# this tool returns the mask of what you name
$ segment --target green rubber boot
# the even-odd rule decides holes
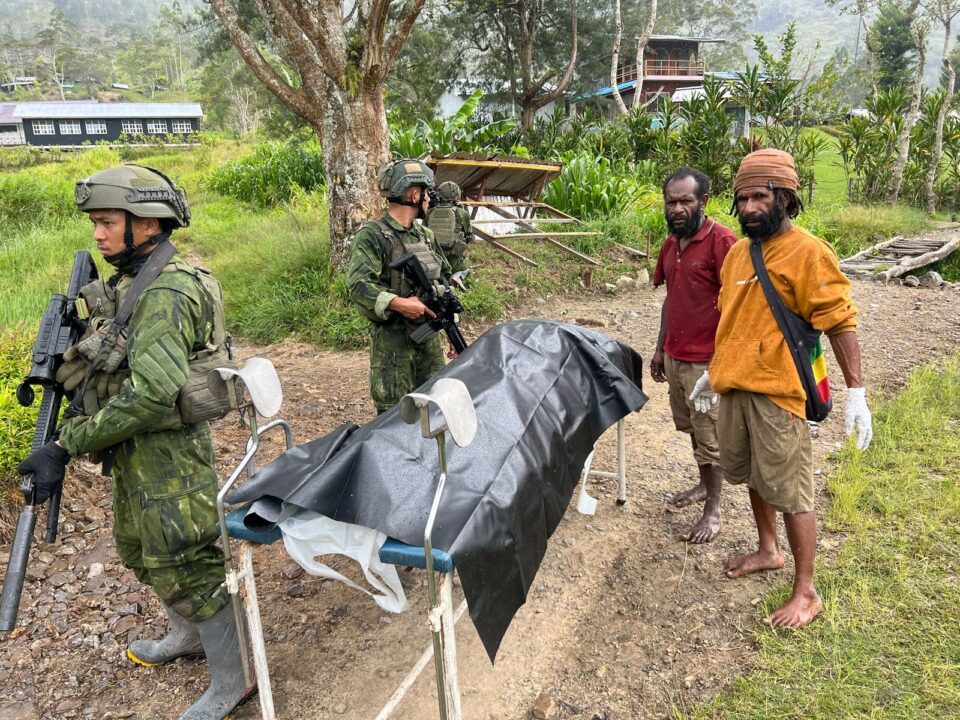
[[[210,685],[205,694],[181,715],[179,720],[224,720],[234,708],[253,694],[257,685],[248,686],[244,675],[236,626],[232,606],[228,605],[211,618],[196,624],[210,670]]]
[[[196,625],[184,619],[171,608],[164,605],[169,622],[169,629],[167,634],[159,640],[148,640],[140,639],[131,643],[126,652],[128,658],[136,664],[149,667],[165,663],[182,656],[202,656],[204,651]]]

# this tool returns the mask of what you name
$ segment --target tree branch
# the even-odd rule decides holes
[[[289,109],[308,122],[312,122],[314,115],[314,109],[307,96],[302,90],[292,88],[270,65],[258,49],[247,31],[242,27],[240,19],[230,0],[208,0],[240,55],[257,78]]]
[[[425,3],[425,0],[407,0],[395,24],[393,31],[385,43],[384,60],[382,66],[382,76],[384,79],[399,55]]]

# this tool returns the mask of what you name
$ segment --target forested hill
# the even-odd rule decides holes
[[[160,8],[166,4],[173,4],[173,0],[162,2],[155,0],[0,0],[0,27],[19,37],[28,36],[43,28],[47,23],[53,8],[58,7],[69,21],[75,24],[78,28],[98,34],[109,32],[111,28],[148,28],[160,14]],[[202,6],[202,0],[177,0],[184,10]]]

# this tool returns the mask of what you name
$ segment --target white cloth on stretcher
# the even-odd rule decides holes
[[[379,558],[379,550],[386,538],[385,534],[372,529],[334,520],[320,514],[285,504],[279,525],[282,532],[284,544],[289,555],[310,575],[339,581],[370,596],[380,608],[388,612],[401,613],[406,607],[406,598],[395,566],[381,562]],[[372,591],[356,583],[319,561],[318,557],[332,554],[344,555],[352,559],[360,566],[367,581],[377,592]]]

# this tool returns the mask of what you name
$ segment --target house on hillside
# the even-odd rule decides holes
[[[33,76],[15,76],[9,81],[0,84],[0,91],[11,93],[19,89],[29,90],[34,88],[36,85],[36,78]]]
[[[184,143],[184,137],[197,132],[202,115],[201,105],[194,103],[99,103],[95,101],[69,103],[22,102],[17,105],[12,115],[22,121],[25,144],[42,147],[75,147],[104,141],[111,143],[121,141],[122,136],[154,136],[166,143]]]
[[[25,143],[22,122],[18,118],[14,118],[13,113],[17,103],[0,103],[0,146],[22,145]]]
[[[644,55],[643,77],[641,87],[637,88],[637,66],[628,42],[622,52],[617,72],[617,87],[625,103],[631,107],[635,95],[638,91],[651,111],[655,111],[665,103],[670,102],[673,95],[682,88],[702,86],[707,70],[702,51],[702,45],[725,42],[724,38],[672,35],[652,35],[647,44]],[[600,88],[577,97],[578,101],[597,99],[610,101],[604,104],[612,114],[616,112],[613,100],[613,90],[607,77]]]

